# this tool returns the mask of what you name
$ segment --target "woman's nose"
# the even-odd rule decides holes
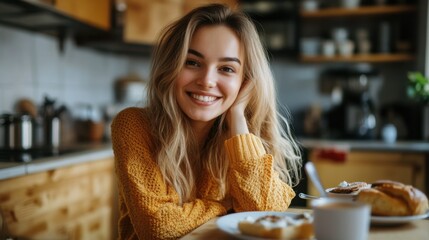
[[[209,88],[215,87],[216,85],[217,80],[216,79],[216,70],[210,69],[205,69],[207,70],[203,71],[198,79],[197,84],[198,84],[204,87]]]

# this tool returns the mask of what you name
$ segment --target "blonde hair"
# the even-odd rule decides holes
[[[268,153],[272,154],[274,161],[274,168],[285,182],[293,186],[298,183],[300,176],[301,158],[299,148],[292,137],[287,119],[280,115],[277,108],[274,81],[265,52],[253,23],[246,15],[239,11],[234,11],[226,6],[218,4],[212,4],[195,9],[177,21],[168,26],[160,37],[153,53],[152,60],[152,68],[148,90],[148,107],[152,122],[155,145],[156,159],[166,182],[176,190],[182,203],[193,199],[195,194],[195,185],[202,170],[205,169],[219,182],[221,194],[225,195],[228,184],[226,178],[228,167],[228,162],[223,143],[227,139],[228,133],[224,114],[217,118],[202,151],[199,147],[191,129],[189,120],[177,104],[174,88],[176,79],[184,64],[191,39],[195,31],[203,26],[218,25],[224,25],[232,29],[237,35],[245,51],[244,72],[244,78],[254,85],[250,93],[251,98],[246,110],[246,115],[250,132],[261,138]]]

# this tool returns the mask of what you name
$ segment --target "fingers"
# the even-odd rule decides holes
[[[241,86],[240,91],[237,97],[236,102],[243,102],[243,101],[247,103],[249,101],[250,97],[251,90],[252,90],[254,86],[252,82],[251,81],[246,79],[247,80],[244,80]]]

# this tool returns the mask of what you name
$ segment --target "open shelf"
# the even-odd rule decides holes
[[[81,21],[63,12],[48,4],[37,1],[25,0],[0,0],[0,24],[20,29],[49,35],[57,38],[59,43],[59,49],[63,52],[65,36],[71,32],[74,34],[78,33],[79,34],[105,34],[108,32],[102,29]]]
[[[314,11],[306,11],[300,10],[300,16],[304,18],[318,18],[341,17],[363,16],[374,15],[379,15],[398,14],[411,13],[417,11],[417,7],[414,5],[393,5],[389,6],[364,6],[356,8],[352,8],[348,9],[346,8],[334,7],[322,9]]]
[[[7,25],[32,31],[48,33],[53,33],[61,29],[72,29],[80,31],[88,31],[105,32],[107,31],[76,19],[75,17],[71,16],[64,12],[60,11],[53,6],[38,1],[22,0],[0,0],[0,23]]]
[[[320,55],[312,56],[306,56],[302,55],[299,57],[301,62],[307,63],[318,62],[360,62],[375,63],[398,62],[411,61],[415,60],[415,56],[411,54],[405,53],[397,53],[393,54],[357,54],[349,56],[338,56],[338,55],[330,57]]]
[[[123,42],[122,29],[114,29],[106,30],[95,26],[90,23],[75,18],[49,4],[44,3],[40,1],[30,0],[0,0],[0,24],[16,28],[48,35],[58,39],[60,52],[64,50],[64,40],[70,33],[79,46],[86,47],[105,52],[130,55],[149,56],[152,50],[152,45],[128,43]]]

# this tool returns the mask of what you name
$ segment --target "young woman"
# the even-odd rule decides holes
[[[147,108],[128,108],[119,113],[112,124],[112,140],[116,163],[116,172],[119,184],[120,211],[119,232],[121,239],[172,239],[181,237],[211,219],[231,211],[260,211],[264,210],[281,211],[286,210],[295,194],[291,187],[297,183],[301,161],[299,150],[290,133],[287,121],[278,114],[273,77],[263,48],[253,23],[243,14],[222,5],[208,5],[194,10],[165,29],[154,50]]]

